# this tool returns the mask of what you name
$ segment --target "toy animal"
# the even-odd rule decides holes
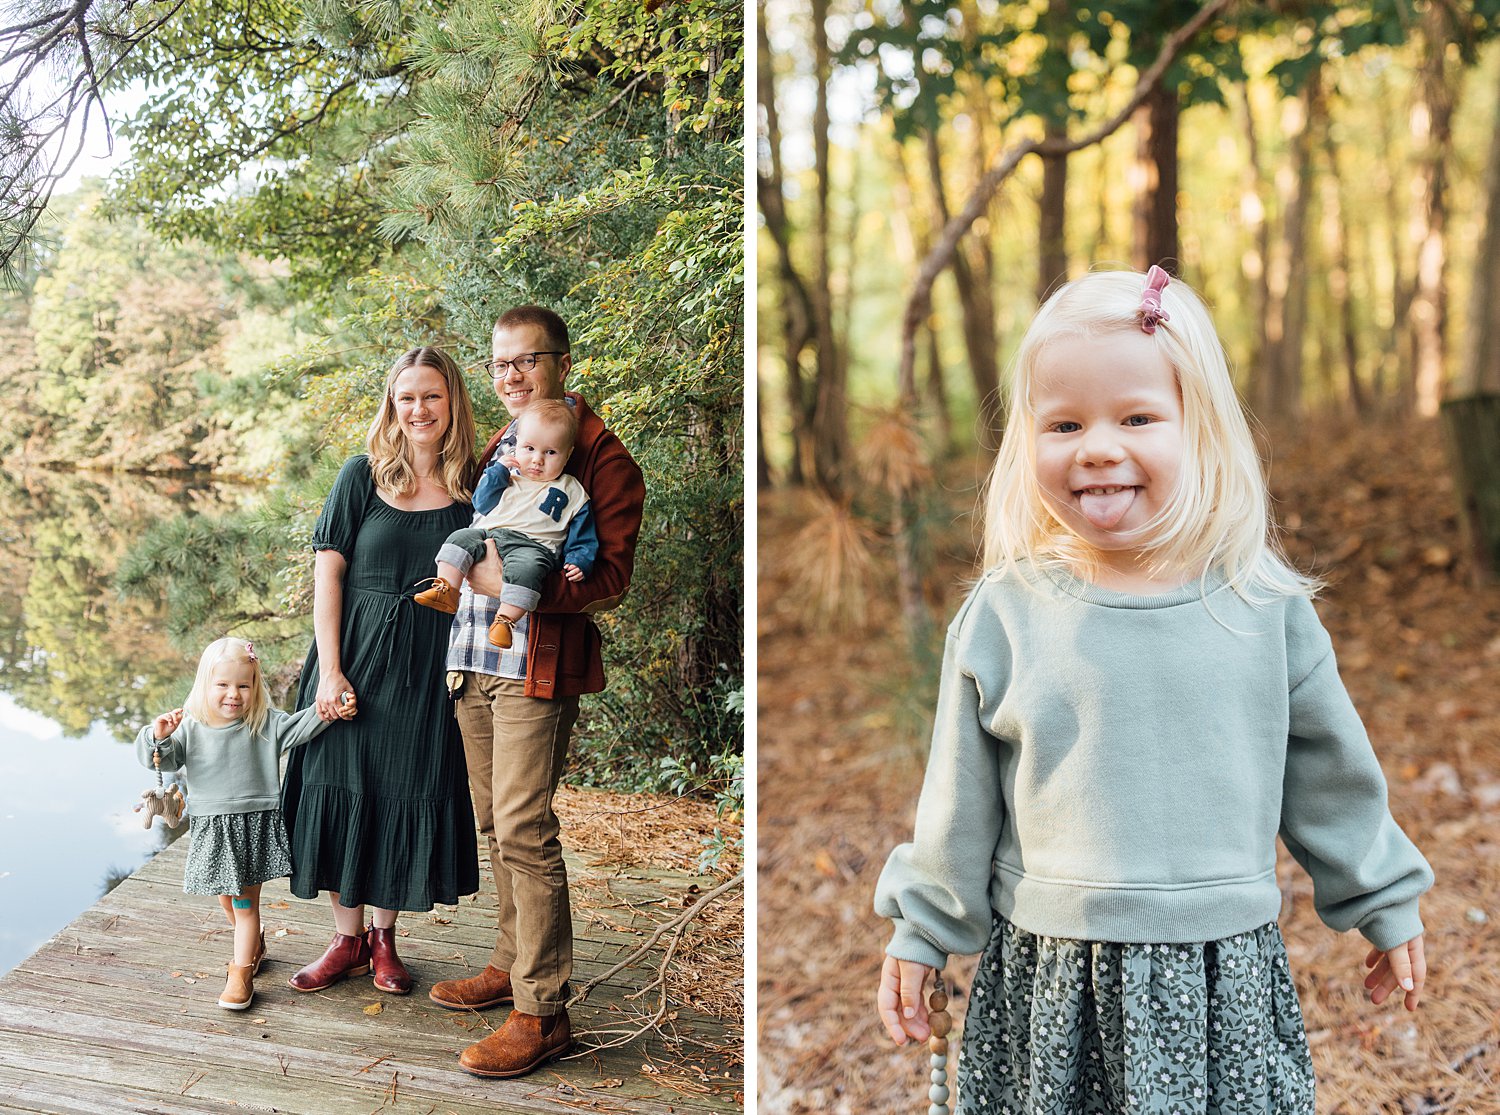
[[[160,786],[141,792],[142,801],[134,807],[133,812],[144,812],[143,827],[150,828],[156,816],[160,816],[167,827],[174,827],[179,824],[185,811],[185,797],[175,782],[164,787]]]

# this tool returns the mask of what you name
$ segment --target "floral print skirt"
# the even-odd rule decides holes
[[[1175,1115],[1314,1115],[1314,1079],[1306,1036],[1282,938],[1277,924],[1203,944],[1118,944],[1035,936],[998,918],[978,970],[966,1015],[957,1074],[958,1115]]]
[[[191,841],[184,871],[184,892],[197,895],[240,895],[246,887],[290,875],[292,868],[288,839],[280,809],[272,809],[239,814],[189,815],[189,837]]]

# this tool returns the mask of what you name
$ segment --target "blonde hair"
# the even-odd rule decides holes
[[[366,443],[371,473],[377,488],[398,496],[414,490],[418,480],[411,460],[410,446],[399,425],[394,398],[394,382],[404,372],[415,367],[427,367],[442,375],[448,392],[450,423],[439,453],[439,478],[447,494],[456,502],[467,502],[471,493],[476,427],[468,391],[459,367],[451,357],[437,347],[425,346],[411,349],[396,360],[389,371],[381,404],[367,434]]]
[[[565,434],[567,443],[570,448],[576,444],[579,422],[573,407],[563,400],[549,399],[540,399],[530,403],[516,419],[518,438],[521,424],[528,421],[537,426],[545,426]]]
[[[258,734],[267,722],[271,705],[271,696],[257,657],[249,642],[235,637],[223,637],[210,644],[201,655],[192,687],[184,703],[184,710],[201,723],[208,724],[208,691],[214,667],[226,662],[250,664],[253,674],[250,697],[246,705],[242,718],[253,734]]]
[[[1183,462],[1175,490],[1162,512],[1146,527],[1148,560],[1154,568],[1217,571],[1243,598],[1258,604],[1282,596],[1312,596],[1318,584],[1292,570],[1276,542],[1266,485],[1248,421],[1232,382],[1226,355],[1202,300],[1185,284],[1174,278],[1162,293],[1162,307],[1168,318],[1151,335],[1174,372],[1183,408]],[[1141,330],[1141,299],[1146,277],[1138,271],[1096,271],[1061,287],[1040,308],[1022,340],[1011,370],[1008,417],[1003,440],[984,494],[983,563],[987,570],[1027,560],[1034,564],[1055,564],[1089,573],[1096,566],[1092,553],[1054,518],[1043,503],[1035,467],[1036,421],[1031,387],[1046,344],[1066,335],[1096,338]]]

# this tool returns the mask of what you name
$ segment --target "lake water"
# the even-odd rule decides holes
[[[131,476],[54,473],[0,474],[0,679],[0,975],[10,970],[174,838],[157,820],[148,831],[132,808],[156,776],[137,762],[131,741],[141,725],[182,701],[191,681],[197,647],[184,652],[167,638],[160,600],[120,599],[112,584],[118,562],[149,528],[183,514],[223,513],[235,509],[252,494],[245,488]]]

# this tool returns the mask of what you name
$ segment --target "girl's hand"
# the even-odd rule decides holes
[[[562,573],[568,580],[575,583],[582,582],[585,576],[579,567],[569,562],[562,567]]]
[[[1364,986],[1370,993],[1370,1001],[1378,1006],[1399,987],[1404,990],[1404,1007],[1409,1011],[1414,1011],[1418,1005],[1425,981],[1426,971],[1423,937],[1419,935],[1411,940],[1388,951],[1372,949],[1365,958],[1365,966],[1372,969],[1364,980]]]
[[[344,693],[354,694],[353,687],[341,671],[331,671],[320,678],[315,699],[315,703],[320,719],[330,722],[340,719],[348,719],[341,714]]]
[[[924,1042],[931,1034],[927,1019],[926,986],[933,969],[923,964],[897,959],[887,955],[883,964],[877,1002],[880,1017],[892,1039],[898,1045],[904,1045],[909,1038]]]
[[[174,732],[181,723],[185,712],[182,708],[177,708],[156,718],[153,723],[154,738],[159,741],[167,738]]]
[[[340,719],[346,720],[353,719],[357,714],[357,700],[351,689],[343,694],[340,701],[338,714]]]

